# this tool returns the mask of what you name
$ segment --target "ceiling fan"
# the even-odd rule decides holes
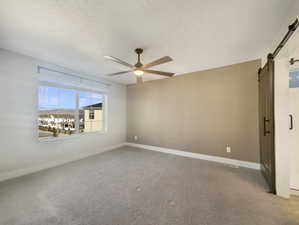
[[[166,72],[154,70],[149,70],[149,68],[165,63],[169,62],[173,60],[170,56],[165,56],[152,62],[145,65],[142,64],[140,60],[140,55],[142,54],[143,50],[144,49],[138,48],[134,50],[138,56],[138,60],[136,64],[134,65],[130,64],[115,57],[109,56],[103,56],[107,59],[117,63],[121,64],[130,68],[130,70],[108,74],[106,75],[110,76],[114,76],[132,72],[136,75],[136,79],[137,83],[142,83],[143,79],[142,75],[145,73],[149,73],[159,75],[170,77],[171,77],[176,74],[174,73]]]

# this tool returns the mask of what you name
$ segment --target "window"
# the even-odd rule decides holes
[[[94,110],[89,110],[89,118],[90,120],[94,120]]]
[[[40,139],[47,138],[69,136],[77,133],[103,131],[104,129],[104,114],[103,112],[105,95],[99,93],[90,91],[63,88],[50,86],[39,86],[38,97],[38,106],[39,110],[38,115],[38,134]]]

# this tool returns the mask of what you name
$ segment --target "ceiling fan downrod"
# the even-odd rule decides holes
[[[135,67],[139,68],[143,66],[143,65],[140,60],[140,56],[143,52],[143,49],[141,48],[136,48],[135,51],[138,56],[138,60],[136,64],[135,63]]]

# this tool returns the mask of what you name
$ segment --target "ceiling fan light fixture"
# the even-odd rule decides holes
[[[135,69],[134,74],[138,76],[141,76],[145,73],[141,70],[136,70]]]

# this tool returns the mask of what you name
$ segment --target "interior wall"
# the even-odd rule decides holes
[[[63,70],[67,72],[66,70],[50,64],[38,61],[32,58],[0,49],[0,91],[1,95],[0,116],[1,123],[0,136],[1,147],[0,168],[0,180],[24,174],[28,172],[33,172],[37,170],[70,161],[101,152],[125,142],[126,136],[126,86],[112,83],[107,94],[108,96],[108,132],[104,134],[98,133],[92,133],[74,136],[64,140],[58,139],[53,142],[39,142],[37,135],[37,91],[38,83],[37,65],[45,65],[51,68]]]
[[[140,85],[129,85],[127,88],[127,141],[142,144],[169,148],[192,152],[224,157],[253,162],[259,162],[258,121],[258,92],[257,71],[261,64],[261,60],[255,60],[247,62],[224,67],[177,76],[170,79],[165,79],[146,82]],[[226,152],[226,145],[231,146],[231,153]],[[138,141],[133,137],[138,136]]]

